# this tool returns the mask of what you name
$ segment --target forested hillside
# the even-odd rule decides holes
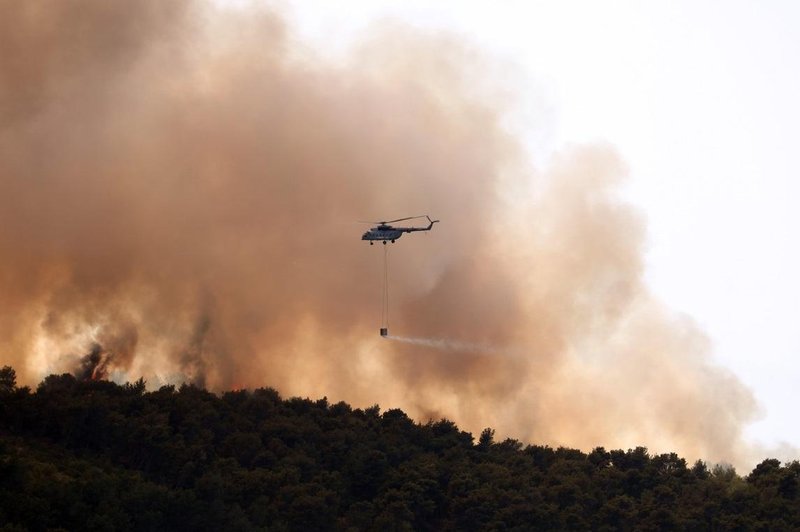
[[[192,386],[166,387],[147,393],[143,380],[122,386],[106,381],[80,381],[70,375],[48,376],[35,390],[16,386],[12,368],[0,370],[0,530],[172,530],[519,530],[542,529],[647,530],[795,530],[800,528],[800,464],[767,459],[742,478],[730,468],[687,462],[674,454],[650,455],[645,448],[607,451],[600,447],[587,454],[573,449],[528,445],[512,440],[496,442],[489,428],[476,440],[446,419],[418,425],[399,410],[355,409],[344,403],[282,397],[271,388],[215,394]]]

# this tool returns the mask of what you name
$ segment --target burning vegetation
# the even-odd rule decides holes
[[[75,377],[81,381],[91,380],[91,381],[107,379],[108,375],[108,366],[111,361],[111,357],[109,353],[104,350],[100,344],[96,343],[92,345],[90,352],[81,359],[78,369],[75,373]]]

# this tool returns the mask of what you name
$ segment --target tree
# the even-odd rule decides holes
[[[5,395],[9,395],[16,390],[16,374],[14,369],[9,366],[5,366],[0,369],[0,396]]]
[[[701,480],[705,480],[710,477],[710,473],[706,464],[703,460],[698,459],[694,464],[691,469],[691,470],[695,477]]]
[[[494,438],[495,430],[491,428],[487,427],[482,431],[477,445],[480,450],[485,450],[492,446],[494,442]]]
[[[759,463],[747,478],[747,482],[755,484],[775,484],[780,475],[780,460],[772,458],[773,459],[766,459]]]
[[[491,427],[475,438],[448,420],[418,424],[401,410],[355,409],[344,403],[297,398],[284,400],[272,389],[215,394],[194,386],[166,387],[148,393],[143,379],[123,386],[110,382],[82,382],[68,374],[47,377],[35,393],[16,387],[14,371],[5,366],[0,374],[6,396],[0,399],[0,530],[94,529],[125,530],[247,530],[256,527],[291,531],[311,529],[464,530],[586,529],[597,530],[800,530],[800,462],[781,465],[777,459],[765,460],[744,480],[728,464],[710,468],[700,460],[688,469],[685,460],[672,453],[651,456],[643,446],[625,451],[596,448],[589,453],[564,447],[528,446],[510,438],[496,443]]]
[[[716,463],[712,468],[711,475],[716,479],[718,479],[726,483],[732,482],[738,478],[735,469],[731,464],[725,463]]]

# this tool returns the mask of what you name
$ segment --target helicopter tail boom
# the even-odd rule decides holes
[[[428,216],[424,216],[429,220],[429,225],[426,227],[420,227],[398,228],[394,228],[405,232],[426,231],[430,231],[435,223],[439,222],[439,220],[433,220]]]

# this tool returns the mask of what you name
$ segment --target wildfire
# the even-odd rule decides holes
[[[94,343],[91,347],[90,352],[82,358],[79,366],[75,373],[77,379],[85,381],[89,380],[93,381],[106,379],[108,376],[108,365],[112,358],[111,354],[107,351],[98,343]]]

